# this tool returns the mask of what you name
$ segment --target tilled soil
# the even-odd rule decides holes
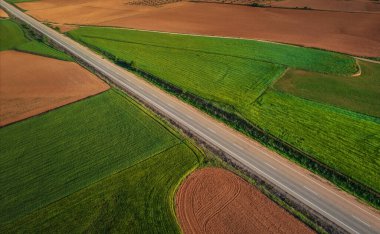
[[[259,8],[226,4],[180,2],[157,7],[142,6],[126,4],[129,1],[93,1],[89,2],[82,0],[75,3],[71,0],[64,1],[40,0],[42,1],[20,3],[20,7],[29,10],[27,13],[43,21],[49,21],[62,24],[77,24],[125,27],[130,28],[194,34],[224,36],[266,40],[325,49],[359,56],[380,57],[380,14],[370,13],[355,13],[289,9],[269,8]]]
[[[180,187],[176,196],[176,210],[180,225],[184,233],[313,233],[313,231],[273,202],[258,190],[236,175],[226,170],[218,168],[206,168],[195,171],[187,178]]]
[[[8,14],[3,10],[0,8],[0,18],[8,18]]]
[[[61,106],[107,90],[109,86],[94,75],[74,62],[67,62],[35,55],[12,51],[4,51],[0,53],[0,127],[47,111]]]

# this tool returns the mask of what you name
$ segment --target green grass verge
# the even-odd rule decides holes
[[[11,221],[81,189],[107,176],[148,158],[180,143],[181,139],[138,107],[115,91],[111,90],[94,97],[69,105],[48,113],[16,123],[0,129],[0,139],[8,144],[0,144],[1,157],[0,162],[0,186],[2,193],[0,200],[0,223]]]
[[[45,44],[37,41],[31,41],[26,43],[25,43],[16,47],[15,49],[24,52],[41,55],[57,59],[68,61],[72,61],[72,58],[68,55],[62,52],[52,48]]]
[[[72,58],[68,55],[62,52],[52,48],[40,41],[34,40],[31,36],[27,36],[28,32],[25,30],[15,22],[11,20],[8,19],[4,20],[0,20],[0,51],[7,50],[12,50],[12,49],[16,50],[35,54],[67,61],[72,61]]]
[[[379,128],[380,120],[314,102],[302,102],[305,101],[285,94],[283,102],[271,101],[274,91],[262,94],[265,90],[287,66],[322,73],[346,75],[356,72],[355,59],[343,55],[306,48],[250,41],[216,38],[209,38],[105,28],[84,27],[69,33],[71,37],[102,53],[119,64],[135,72],[172,93],[267,145],[283,153],[304,166],[331,180],[340,186],[377,207],[378,203],[378,193],[380,186],[378,175],[371,178],[379,164],[372,156],[378,154],[376,145],[380,142],[377,135],[373,131]],[[285,128],[282,132],[272,126],[272,122],[262,120],[260,111],[263,111],[262,115],[269,115],[270,119],[275,119],[277,113],[284,122],[274,121]],[[276,109],[280,103],[284,109],[271,112],[270,107]],[[268,105],[260,109],[263,100],[268,100]],[[346,169],[355,164],[356,172]],[[371,192],[366,188],[371,188],[377,192]],[[248,90],[242,91],[244,84]],[[290,116],[297,120],[292,122]],[[259,101],[254,100],[262,95]],[[252,49],[248,46],[253,42]],[[221,94],[215,98],[215,93]],[[340,161],[332,159],[338,157]],[[366,140],[370,141],[369,147]],[[233,64],[232,68],[227,66]],[[359,166],[354,163],[359,162]]]
[[[174,196],[175,190],[182,177],[198,165],[197,156],[183,143],[136,164],[124,170],[110,176],[88,187],[17,220],[4,226],[0,230],[3,233],[27,232],[48,233],[55,232],[64,233],[81,233],[85,232],[108,233],[126,232],[131,233],[181,233],[174,212]]]
[[[8,19],[1,19],[0,22],[0,51],[12,49],[29,41],[24,35],[24,33],[22,29],[14,22]]]
[[[378,64],[362,61],[358,61],[361,67],[361,76],[355,77],[345,77],[333,75],[328,75],[302,71],[298,70],[291,70],[286,73],[282,79],[278,80],[274,86],[278,90],[311,100],[325,103],[373,116],[380,117],[380,104],[379,100],[380,96],[380,64]]]

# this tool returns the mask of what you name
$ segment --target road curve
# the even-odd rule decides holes
[[[49,38],[105,75],[115,84],[126,89],[179,124],[195,133],[199,137],[223,151],[258,174],[296,198],[309,207],[321,214],[341,227],[351,233],[380,233],[380,213],[376,210],[359,202],[354,198],[346,193],[339,190],[324,180],[308,171],[269,150],[238,132],[222,124],[191,106],[166,93],[153,85],[119,67],[76,42],[37,21],[6,2],[0,0],[0,5],[14,16],[28,24],[45,35]]]

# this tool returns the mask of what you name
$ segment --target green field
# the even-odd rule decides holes
[[[345,55],[314,49],[245,40],[200,37],[107,28],[83,27],[68,33],[71,37],[102,53],[113,55],[114,59],[123,60],[142,70],[150,73],[184,90],[210,101],[218,106],[232,106],[226,110],[235,111],[249,121],[313,157],[328,166],[380,192],[379,162],[378,158],[380,141],[379,137],[380,127],[380,119],[321,104],[322,98],[309,101],[289,95],[267,90],[287,68],[322,74],[342,79],[352,80],[351,75],[357,72],[356,62],[353,58]],[[380,98],[375,91],[361,96],[373,103]],[[350,99],[352,96],[336,94],[335,99]],[[363,65],[363,74],[367,74],[367,66]],[[374,84],[372,79],[362,87]],[[333,86],[331,82],[324,85]],[[335,91],[330,89],[331,96]]]
[[[37,1],[35,0],[6,0],[6,2],[11,3],[19,3],[26,2]]]
[[[164,60],[176,61],[177,65],[182,59],[175,56],[193,51],[197,57],[203,54],[210,55],[218,55],[224,58],[227,65],[229,62],[230,58],[240,58],[246,60],[262,61],[315,72],[338,74],[353,74],[358,70],[354,59],[348,56],[330,52],[314,49],[248,40],[216,38],[159,33],[107,28],[93,27],[82,27],[67,33],[71,36],[76,39],[97,47],[102,50],[117,53],[114,51],[116,44],[120,49],[117,56],[128,61],[134,60],[138,66],[144,65],[159,66],[154,64],[148,64],[149,61],[143,61],[149,52],[156,53],[156,57],[160,56]],[[203,65],[206,59],[199,59],[198,65],[203,69],[207,67]],[[133,54],[138,49],[139,55]],[[166,52],[172,52],[167,55]],[[161,61],[154,61],[157,63]]]
[[[198,158],[194,150],[186,145],[181,137],[118,91],[111,90],[101,94],[61,108],[51,112],[22,121],[0,129],[0,139],[8,144],[0,144],[0,186],[2,193],[0,200],[0,224],[7,232],[11,230],[58,230],[57,227],[67,230],[71,228],[96,229],[101,226],[108,227],[107,222],[115,228],[130,228],[153,231],[156,227],[165,230],[179,230],[173,212],[173,192],[182,177],[197,165]],[[119,212],[120,216],[113,213]]]
[[[62,52],[52,48],[41,42],[36,40],[32,40],[26,37],[25,33],[19,25],[11,20],[0,20],[0,51],[7,50],[12,50],[12,49],[25,52],[41,55],[54,58],[69,61],[73,59],[66,54]]]
[[[373,116],[380,117],[380,64],[359,61],[361,68],[361,76],[357,77],[345,77],[334,75],[329,75],[303,71],[299,70],[291,70],[284,75],[284,77],[277,81],[274,87],[279,90],[285,92],[314,101],[326,103],[336,106],[346,108],[350,110]]]
[[[173,202],[175,189],[183,176],[198,165],[197,157],[183,143],[147,159],[100,181],[95,183],[88,187],[32,213],[20,219],[10,223],[0,228],[0,232],[5,233],[26,232],[49,233],[55,232],[66,233],[81,233],[85,232],[96,233],[122,232],[135,233],[180,233],[173,211],[174,206]]]
[[[256,101],[249,113],[245,113],[250,116],[250,120],[267,131],[304,151],[309,153],[320,161],[341,172],[361,182],[380,192],[380,159],[378,156],[380,152],[380,119],[352,112],[331,106],[317,103],[283,93],[268,89],[267,93]]]

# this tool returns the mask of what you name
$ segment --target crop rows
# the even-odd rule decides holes
[[[375,190],[380,192],[380,179],[376,174],[378,167],[375,157],[378,153],[378,137],[379,123],[378,119],[333,107],[303,100],[289,95],[283,95],[281,103],[278,93],[272,91],[264,92],[272,84],[286,68],[290,68],[333,75],[348,76],[358,72],[354,58],[339,54],[320,50],[252,41],[178,35],[106,28],[84,27],[68,33],[71,37],[99,51],[120,64],[147,77],[159,77],[153,83],[173,85],[173,92],[193,104],[227,122],[238,129],[244,129],[240,125],[245,121],[233,115],[236,114],[270,134],[287,143],[313,157],[323,164]],[[229,106],[221,111],[211,107],[207,102],[211,102],[213,106]],[[360,194],[364,191],[360,185],[356,191]],[[268,137],[262,136],[269,145]],[[355,165],[356,171],[349,170]],[[347,188],[347,181],[343,187]],[[325,174],[323,169],[320,174]],[[147,76],[144,72],[151,74]]]
[[[169,131],[157,121],[115,91],[111,90],[99,95],[39,116],[0,129],[0,138],[8,144],[0,144],[0,150],[2,154],[0,165],[0,171],[2,194],[0,201],[1,224],[21,217],[48,204],[71,194],[107,176],[131,166],[180,143],[181,139]]]

